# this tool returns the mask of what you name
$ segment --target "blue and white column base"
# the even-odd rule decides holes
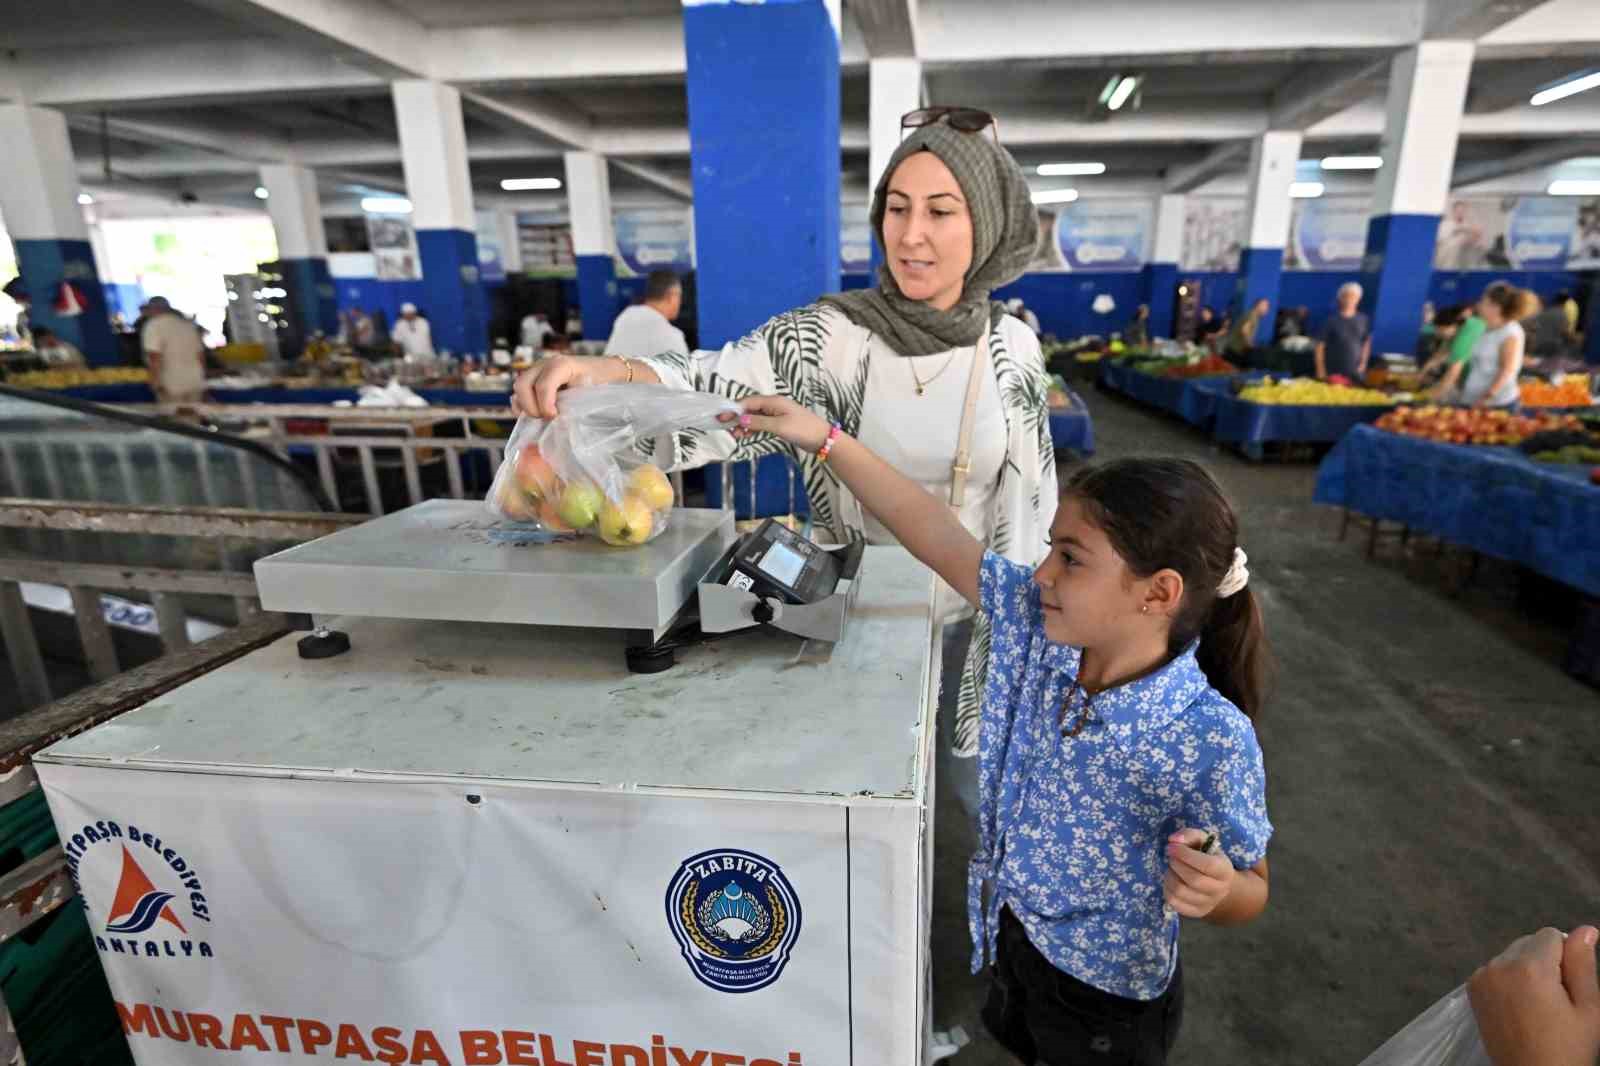
[[[32,327],[47,327],[82,351],[91,366],[113,366],[120,362],[119,348],[111,332],[103,284],[98,275],[91,245],[88,240],[16,239],[15,244],[19,273],[31,299],[28,314]],[[72,283],[82,301],[82,312],[75,315],[58,315],[54,308],[62,281]]]
[[[618,287],[616,281],[614,258],[608,254],[576,255],[578,297],[585,340],[605,341],[609,339],[618,310]]]
[[[480,275],[475,234],[470,231],[454,229],[418,229],[416,236],[421,263],[424,305],[420,309],[428,319],[435,351],[442,353],[482,355],[488,351],[488,328],[487,301]]]
[[[1422,309],[1431,284],[1437,234],[1441,216],[1429,214],[1390,214],[1370,219],[1363,269],[1363,306],[1371,318],[1373,356],[1383,353],[1414,354],[1422,327]]]

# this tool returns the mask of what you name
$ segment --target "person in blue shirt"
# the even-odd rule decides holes
[[[1180,918],[1238,925],[1259,916],[1268,898],[1268,822],[1262,754],[1250,719],[1261,707],[1267,650],[1234,513],[1213,479],[1197,463],[1176,459],[1126,459],[1077,470],[1061,494],[1043,561],[1033,570],[988,551],[942,503],[853,439],[786,397],[744,399],[735,434],[770,433],[812,453],[914,554],[992,621],[979,736],[979,845],[970,867],[968,904],[975,972],[992,959],[993,978],[983,1020],[996,1038],[1025,1064],[1165,1063],[1181,1022]]]

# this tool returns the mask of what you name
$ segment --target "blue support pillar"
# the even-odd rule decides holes
[[[300,329],[307,340],[319,331],[331,338],[338,333],[339,325],[335,300],[336,293],[326,258],[309,257],[279,260],[284,276],[284,285],[298,311]]]
[[[1151,338],[1171,338],[1174,333],[1178,268],[1175,263],[1157,263],[1151,262],[1142,269],[1144,301],[1149,307],[1148,331]]]
[[[1422,305],[1426,301],[1432,274],[1440,216],[1423,214],[1394,214],[1374,217],[1369,223],[1366,251],[1363,263],[1363,309],[1372,321],[1372,350],[1375,356],[1384,353],[1413,354],[1422,324]]]
[[[479,275],[476,236],[473,231],[453,229],[426,230],[418,229],[416,235],[422,273],[423,303],[420,309],[428,319],[435,352],[481,355],[487,351],[488,322],[485,294]]]
[[[608,254],[576,255],[578,299],[581,310],[584,340],[608,341],[618,310],[618,287],[616,281],[614,257]]]
[[[111,366],[119,364],[119,350],[110,330],[104,287],[98,276],[90,242],[86,240],[18,239],[15,243],[18,271],[31,298],[28,314],[32,328],[47,327],[82,351],[90,365]],[[82,311],[74,315],[58,314],[53,307],[63,281],[72,284],[82,303]]]
[[[1236,299],[1233,311],[1235,318],[1248,312],[1258,299],[1266,298],[1271,306],[1260,322],[1254,342],[1258,345],[1269,344],[1272,340],[1274,319],[1273,312],[1278,304],[1281,284],[1284,250],[1280,248],[1247,248],[1241,251],[1239,276],[1236,287]]]
[[[779,312],[809,304],[840,285],[839,34],[823,0],[788,0],[768,4],[712,3],[685,7],[684,24],[698,270],[700,344],[708,348],[734,340]]]

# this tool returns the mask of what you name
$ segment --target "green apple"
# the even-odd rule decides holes
[[[603,493],[593,482],[583,481],[569,484],[562,495],[559,510],[561,519],[576,530],[586,529],[594,524],[606,502]]]
[[[604,542],[616,546],[629,546],[643,543],[651,534],[654,524],[654,513],[646,502],[636,494],[628,493],[620,505],[607,501],[599,517],[599,532]]]

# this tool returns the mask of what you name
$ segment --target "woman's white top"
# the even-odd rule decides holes
[[[1515,366],[1510,378],[1495,395],[1488,397],[1487,402],[1489,406],[1508,406],[1519,400],[1518,374],[1522,367],[1525,350],[1525,332],[1519,322],[1512,321],[1494,329],[1486,330],[1473,347],[1466,378],[1461,390],[1460,399],[1463,404],[1476,404],[1488,394],[1499,373],[1502,347],[1508,338],[1515,341]]]

